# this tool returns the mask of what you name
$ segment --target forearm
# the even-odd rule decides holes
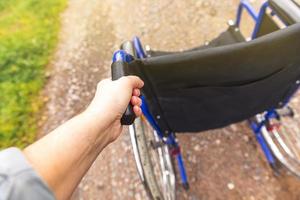
[[[139,89],[143,87],[143,81],[137,77],[133,76],[127,76],[116,81],[112,81],[107,79],[100,82],[97,87],[97,91],[93,100],[86,110],[81,114],[73,118],[50,133],[40,140],[31,145],[24,150],[25,155],[33,167],[50,187],[55,194],[57,199],[65,199],[69,198],[73,191],[99,154],[108,144],[116,139],[121,133],[122,127],[120,123],[121,117],[130,101],[136,116],[140,116],[142,112],[140,108],[141,104],[140,93]]]
[[[27,158],[32,164],[35,169],[48,184],[55,194],[58,199],[67,199],[76,187],[79,182],[89,168],[102,150],[103,148],[111,142],[108,131],[114,133],[112,132],[120,130],[110,130],[111,126],[106,119],[100,120],[96,120],[103,122],[100,124],[94,123],[94,116],[84,113],[75,117],[53,131],[37,142],[28,147],[24,151],[24,153]]]

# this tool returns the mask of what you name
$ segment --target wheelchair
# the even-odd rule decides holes
[[[176,161],[183,187],[188,189],[189,185],[179,144],[175,133],[186,132],[199,132],[223,127],[240,121],[247,120],[271,167],[275,169],[280,165],[285,167],[296,176],[300,178],[300,133],[288,126],[293,117],[294,112],[289,103],[300,84],[300,22],[300,2],[296,0],[270,0],[263,3],[258,14],[247,0],[241,0],[237,12],[236,21],[229,21],[229,28],[214,39],[204,45],[180,52],[167,52],[144,49],[138,37],[123,43],[120,50],[114,53],[112,67],[112,79],[114,80],[126,75],[136,75],[142,78],[145,83],[142,93],[142,106],[143,117],[135,118],[130,104],[121,119],[122,125],[129,125],[130,136],[138,173],[149,195],[153,199],[169,200],[176,199],[175,190],[176,181],[174,165]],[[241,17],[244,10],[253,18],[255,24],[251,39],[246,39],[240,31]]]

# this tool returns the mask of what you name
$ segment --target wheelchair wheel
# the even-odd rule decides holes
[[[273,153],[279,162],[287,169],[291,172],[298,177],[300,177],[300,131],[299,126],[297,120],[294,115],[294,111],[288,106],[281,109],[277,110],[279,117],[271,119],[266,126],[266,129],[262,132],[265,138]]]
[[[136,119],[134,123],[130,128],[130,133],[138,171],[141,179],[145,186],[148,193],[152,199],[158,200],[175,200],[175,175],[174,171],[171,157],[168,145],[163,142],[158,136],[155,130],[151,126],[145,119],[144,117],[139,117],[141,118]]]

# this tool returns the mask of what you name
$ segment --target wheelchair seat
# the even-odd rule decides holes
[[[235,28],[231,27],[208,45],[181,52],[150,52],[151,57],[143,59],[137,59],[129,63],[128,73],[139,76],[146,82],[142,91],[151,113],[163,132],[197,132],[221,127],[247,119],[266,110],[282,106],[286,99],[296,90],[300,76],[300,23],[299,23],[247,42],[242,37],[231,34],[230,30],[236,32]]]

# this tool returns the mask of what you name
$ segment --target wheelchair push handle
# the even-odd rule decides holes
[[[128,64],[125,57],[126,55],[127,57],[126,52],[122,51],[119,51],[114,54],[113,62],[111,66],[112,80],[117,80],[122,77],[127,75]],[[134,120],[135,120],[136,116],[133,110],[133,107],[131,103],[129,103],[129,104],[121,118],[121,125],[129,125],[133,124]]]

